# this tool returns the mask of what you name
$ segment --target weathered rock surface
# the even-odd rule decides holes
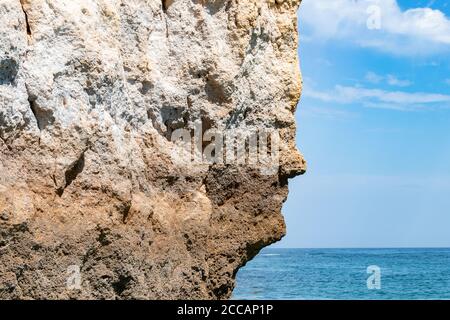
[[[295,146],[295,120],[293,114],[301,92],[301,80],[298,66],[296,16],[299,0],[0,0],[0,298],[48,299],[128,299],[227,298],[231,295],[237,270],[263,247],[280,239],[286,233],[281,207],[287,196],[287,179],[305,171],[305,162]],[[187,165],[173,161],[171,133],[178,128],[193,128],[200,121],[205,129],[233,130],[276,129],[281,135],[280,168],[276,173],[268,175],[246,164],[217,164]],[[70,266],[79,266],[81,278],[80,288],[67,287]]]

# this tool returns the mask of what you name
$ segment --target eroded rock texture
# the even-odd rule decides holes
[[[281,207],[288,194],[287,179],[305,171],[305,162],[295,147],[295,123],[293,114],[302,89],[298,66],[296,16],[300,0],[0,0],[0,298],[65,299],[123,299],[230,298],[236,272],[263,247],[280,239],[286,232]],[[282,143],[280,169],[276,174],[267,175],[245,164],[208,164],[187,166],[172,161],[170,133],[179,128],[192,128],[199,120],[205,127],[223,130],[269,128],[279,130]],[[81,288],[67,287],[68,267],[79,266],[81,273]]]

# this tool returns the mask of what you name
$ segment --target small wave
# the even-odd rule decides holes
[[[260,254],[263,256],[279,256],[282,254],[272,254],[269,253],[265,254]]]

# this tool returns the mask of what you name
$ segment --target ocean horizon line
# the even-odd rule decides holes
[[[262,249],[262,250],[273,249],[344,249],[362,249],[366,250],[373,249],[375,250],[380,249],[450,249],[450,246],[422,246],[424,247],[416,246],[392,247],[270,247],[270,246]]]

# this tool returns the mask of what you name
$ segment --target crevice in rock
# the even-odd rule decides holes
[[[162,2],[162,9],[164,13],[167,13],[168,8],[173,4],[173,0],[164,0],[160,1]]]
[[[24,13],[26,26],[27,35],[31,36],[31,34],[32,34],[30,25],[28,15],[25,9],[24,5],[24,1],[22,0],[20,1],[23,13]]]
[[[39,120],[38,111],[36,106],[36,102],[34,98],[31,98],[29,95],[28,100],[28,102],[33,115],[36,121],[39,131],[42,131],[42,127],[40,122]]]
[[[163,105],[159,112],[158,116],[152,113],[150,110],[147,113],[150,120],[151,118],[154,128],[164,137],[169,141],[171,141],[172,134],[175,130],[187,127],[189,116],[188,112],[185,107],[174,107],[170,105]],[[160,118],[161,123],[165,126],[164,130],[159,123],[158,124]]]
[[[98,227],[99,231],[99,236],[98,234],[97,240],[102,246],[106,246],[112,243],[113,238],[112,238],[111,234],[111,230],[107,228],[102,228]]]
[[[25,84],[28,97],[27,99],[29,104],[30,109],[36,121],[39,131],[41,131],[48,125],[52,124],[55,120],[52,110],[42,108],[37,102],[37,97],[36,95],[31,93],[27,85],[28,84]]]
[[[204,152],[206,147],[212,142],[210,141],[203,141],[203,137],[204,137],[206,132],[211,129],[215,126],[215,124],[213,119],[207,116],[203,116],[201,117],[202,131],[202,148],[201,152],[203,153]]]
[[[85,161],[85,151],[83,151],[80,156],[76,161],[72,163],[70,167],[66,170],[65,175],[65,184],[63,187],[59,187],[56,191],[57,195],[61,197],[63,194],[66,188],[72,184],[72,183],[83,170],[84,169]]]
[[[208,74],[205,79],[205,92],[209,101],[212,103],[221,105],[227,103],[231,102],[231,89],[227,87],[219,81],[214,75]]]
[[[113,289],[116,294],[116,295],[121,296],[124,291],[129,287],[133,279],[131,276],[128,276],[120,275],[117,281],[113,282],[112,285]]]
[[[230,284],[224,284],[212,290],[212,291],[214,295],[217,299],[224,299],[228,296],[231,289],[229,285]]]
[[[10,152],[11,150],[12,152],[12,147],[8,144],[6,139],[0,135],[0,139]]]
[[[154,88],[154,84],[152,82],[148,81],[144,81],[140,84],[142,85],[140,89],[139,88],[140,93],[144,95],[147,94],[150,90]]]
[[[164,14],[164,16],[162,17],[164,20],[166,32],[166,38],[169,38],[169,29],[167,15],[166,17],[169,7],[173,4],[173,0],[162,0],[161,2],[162,10]]]
[[[165,21],[166,33],[166,37],[168,40],[169,36],[169,28],[167,18],[166,16],[164,19]]]
[[[130,212],[132,205],[131,201],[127,201],[121,205],[119,209],[122,215],[122,221],[125,225],[128,221],[128,219],[130,215]]]

